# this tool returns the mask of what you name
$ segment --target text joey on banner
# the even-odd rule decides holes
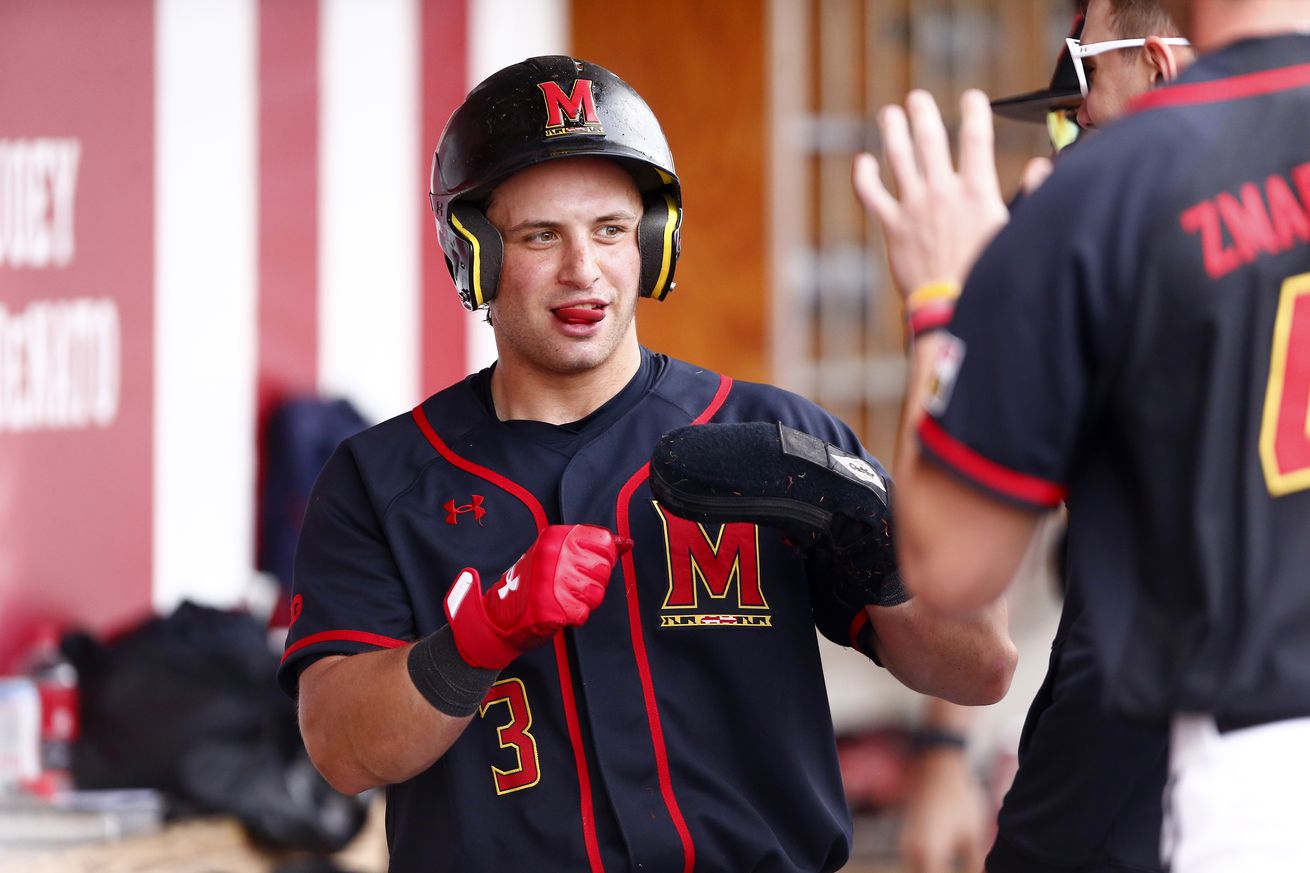
[[[36,138],[32,139],[0,139],[0,267],[41,269],[67,266],[74,257],[74,208],[77,177],[81,153],[80,140],[70,138]]]

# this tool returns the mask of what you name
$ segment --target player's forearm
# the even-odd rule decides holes
[[[931,392],[932,369],[944,342],[944,334],[940,331],[932,331],[924,334],[913,340],[909,351],[905,395],[894,454],[893,479],[899,484],[902,476],[910,472],[919,455],[917,435],[918,426],[925,413],[925,401]]]
[[[911,351],[905,398],[894,462],[896,537],[898,569],[915,598],[894,610],[870,610],[884,665],[904,684],[926,694],[962,705],[986,705],[1001,699],[1009,688],[1018,654],[1009,636],[1005,602],[998,595],[968,602],[969,610],[948,615],[937,610],[945,587],[947,605],[961,607],[955,584],[978,585],[970,577],[969,535],[955,530],[946,516],[950,509],[932,487],[945,474],[930,468],[920,454],[917,432],[931,390],[932,370],[945,340],[943,332],[929,332],[915,340]]]
[[[1008,634],[1007,609],[1002,599],[965,617],[943,616],[914,599],[899,606],[887,608],[869,607],[880,658],[887,669],[901,682],[914,690],[958,704],[970,706],[991,704],[1002,698],[1008,689],[1017,661],[1017,651]]]
[[[925,413],[925,403],[931,392],[932,369],[944,342],[943,333],[935,330],[914,340],[910,351],[905,396],[893,462],[893,479],[897,486],[894,495],[897,561],[902,577],[916,595],[934,602],[943,580],[958,579],[958,575],[940,572],[937,567],[950,557],[945,551],[948,545],[941,518],[933,519],[931,498],[921,494],[924,472],[917,432]]]
[[[911,353],[905,400],[894,465],[897,561],[904,584],[924,605],[949,614],[966,616],[1000,598],[1012,579],[1036,529],[1041,513],[1002,503],[922,455],[917,431],[934,388],[933,372],[949,335],[941,331],[925,334],[916,340]]]
[[[337,790],[350,794],[381,785],[402,782],[424,771],[440,758],[465,729],[471,717],[454,718],[439,711],[419,693],[409,675],[406,661],[411,647],[407,647],[344,657],[325,658],[305,669],[300,682],[300,722],[307,749],[317,768]]]

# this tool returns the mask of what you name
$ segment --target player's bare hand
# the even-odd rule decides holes
[[[994,139],[990,106],[983,92],[971,89],[962,96],[958,170],[952,160],[946,129],[933,97],[923,90],[910,92],[904,108],[892,104],[883,108],[878,117],[885,158],[897,191],[894,195],[882,182],[877,159],[867,152],[856,157],[853,169],[854,188],[865,209],[876,217],[884,233],[892,274],[903,295],[930,283],[962,283],[981,250],[1008,219],[994,163]]]
[[[914,779],[907,801],[901,835],[901,856],[909,873],[982,873],[986,850],[990,838],[984,794],[960,750],[944,749],[926,752],[916,761]]]

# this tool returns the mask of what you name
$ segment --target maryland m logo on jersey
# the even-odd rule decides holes
[[[668,590],[661,608],[660,627],[771,627],[771,615],[761,587],[758,530],[753,523],[726,523],[715,529],[673,515],[652,500],[665,532]]]

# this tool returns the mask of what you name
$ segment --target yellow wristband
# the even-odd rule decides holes
[[[953,301],[961,295],[961,287],[955,282],[942,281],[929,283],[917,287],[907,297],[905,301],[905,309],[908,314],[923,306],[934,303]]]

